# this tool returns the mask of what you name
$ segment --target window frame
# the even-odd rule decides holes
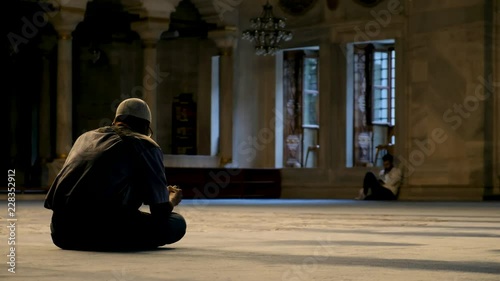
[[[386,86],[375,84],[375,80],[373,79],[375,70],[372,70],[372,96],[371,105],[372,109],[371,116],[371,123],[378,125],[388,125],[395,126],[395,117],[392,112],[395,108],[395,104],[393,104],[393,98],[395,98],[395,92],[393,96],[393,88],[395,90],[395,78],[393,84],[393,69],[395,69],[395,64],[393,67],[393,60],[395,60],[395,57],[393,59],[393,53],[395,55],[395,50],[393,46],[386,48],[375,48],[373,51],[372,63],[374,66],[375,58],[375,53],[387,53],[387,84]],[[376,119],[375,113],[377,108],[375,106],[376,99],[375,94],[375,90],[384,90],[384,88],[387,92],[386,105],[387,113],[384,119],[388,121],[381,121]]]
[[[315,95],[319,103],[319,65],[320,63],[318,54],[314,53],[307,53],[304,57],[303,67],[304,71],[303,74],[302,99],[301,103],[302,109],[302,117],[301,115],[302,123],[302,128],[308,128],[319,129],[319,107],[317,112],[315,112],[317,116],[318,120],[316,120],[318,124],[309,123],[306,117],[306,109],[305,98],[306,95]],[[307,83],[305,82],[307,73],[306,72],[306,61],[309,59],[314,59],[316,62],[316,77],[317,87],[316,85],[317,90],[309,89],[306,88]]]

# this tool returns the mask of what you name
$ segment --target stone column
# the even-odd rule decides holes
[[[237,35],[237,30],[234,28],[226,28],[223,30],[217,30],[209,33],[209,37],[214,40],[220,52],[219,61],[219,144],[220,165],[223,166],[232,163],[233,141],[233,94],[234,90],[233,77],[234,68],[233,51],[236,45]]]
[[[56,136],[56,157],[60,159],[65,159],[73,143],[72,135],[72,85],[72,33],[76,27],[84,18],[85,9],[73,7],[60,7],[50,15],[51,21],[58,34],[57,81],[56,115],[57,117]]]
[[[41,76],[42,82],[40,94],[40,101],[38,114],[39,118],[38,128],[39,132],[38,141],[38,156],[40,160],[41,170],[41,186],[46,187],[50,184],[48,181],[48,162],[52,159],[51,134],[51,94],[50,87],[51,81],[50,64],[50,54],[57,44],[55,37],[54,40],[44,40],[39,46],[39,48],[42,52],[42,72]]]
[[[493,190],[490,194],[500,198],[500,131],[494,129],[500,127],[500,99],[498,96],[498,91],[500,84],[500,4],[495,4],[493,11],[493,36],[492,34],[493,40],[493,74],[489,77],[485,77],[486,82],[483,86],[485,91],[490,94],[493,108],[493,112],[492,131],[494,132],[493,141],[494,156],[493,165]]]
[[[57,88],[56,111],[57,119],[56,132],[57,136],[56,143],[56,154],[57,158],[66,158],[67,155],[72,145],[72,65],[72,38],[70,32],[63,32],[59,32],[58,49],[57,76]]]
[[[160,67],[157,61],[157,44],[160,39],[162,32],[168,30],[170,20],[167,18],[155,18],[153,19],[146,19],[132,24],[132,30],[136,31],[140,36],[143,44],[143,59],[144,63],[142,83],[143,89],[143,95],[142,99],[149,105],[152,117],[151,127],[154,133],[153,138],[156,138],[158,130],[158,113],[158,95],[157,90],[158,86],[163,80],[165,77],[160,76]]]
[[[78,24],[82,21],[84,17],[87,0],[75,0],[66,2],[67,6],[57,5],[60,3],[56,1],[54,3],[55,10],[49,13],[49,18],[51,22],[58,34],[57,77],[56,117],[56,158],[53,162],[49,164],[49,183],[51,183],[61,168],[72,146],[73,141],[72,132],[72,98],[73,94],[72,89],[72,33]]]

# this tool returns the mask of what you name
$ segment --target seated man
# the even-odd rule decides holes
[[[362,188],[359,195],[356,199],[365,200],[396,200],[399,189],[402,179],[402,174],[401,170],[393,165],[393,156],[389,154],[383,155],[383,165],[384,169],[380,171],[378,180],[372,172],[368,172],[365,176]]]
[[[173,212],[173,208],[181,202],[181,190],[167,184],[161,149],[150,137],[151,114],[148,105],[142,100],[134,98],[125,100],[118,106],[113,124],[83,134],[77,139],[68,156],[63,167],[50,188],[45,201],[45,207],[52,210],[51,234],[54,244],[62,249],[85,250],[132,250],[149,249],[176,242],[184,236],[186,229],[186,223],[183,217]],[[142,204],[149,205],[150,213],[139,211]]]

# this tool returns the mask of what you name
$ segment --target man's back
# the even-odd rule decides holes
[[[144,203],[155,203],[168,202],[168,193],[164,191],[167,185],[162,162],[162,153],[156,143],[148,138],[122,127],[104,127],[99,129],[85,133],[78,138],[70,152],[63,168],[55,180],[46,198],[45,207],[56,211],[92,211],[91,208],[111,210],[129,209],[136,210]]]
[[[150,137],[152,133],[150,126],[152,119],[149,107],[142,99],[130,98],[121,102],[117,108],[113,126],[100,128],[82,135],[75,142],[61,171],[50,188],[45,201],[45,207],[53,210],[50,226],[52,239],[55,245],[63,249],[84,250],[106,250],[147,249],[177,242],[183,237],[186,231],[186,222],[182,216],[173,212],[173,208],[180,202],[182,194],[179,190],[167,187],[163,157],[160,147]],[[150,205],[150,213],[139,211],[141,204]]]

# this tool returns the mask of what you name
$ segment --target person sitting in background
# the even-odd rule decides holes
[[[182,191],[174,186],[168,186],[163,163],[163,154],[157,143],[150,137],[152,133],[150,129],[151,115],[149,107],[143,100],[133,98],[125,100],[118,106],[113,124],[83,134],[75,142],[62,169],[51,186],[45,201],[45,208],[53,210],[52,220],[50,226],[53,243],[62,249],[77,250],[137,250],[154,248],[179,241],[186,233],[186,222],[182,216],[171,211],[181,202]],[[138,210],[143,205],[149,205],[150,213]]]
[[[383,156],[383,165],[384,169],[380,171],[378,179],[373,172],[368,172],[365,176],[363,183],[363,187],[360,191],[359,196],[355,199],[364,200],[396,200],[397,196],[402,180],[402,174],[401,170],[393,165],[393,157],[390,153]]]

